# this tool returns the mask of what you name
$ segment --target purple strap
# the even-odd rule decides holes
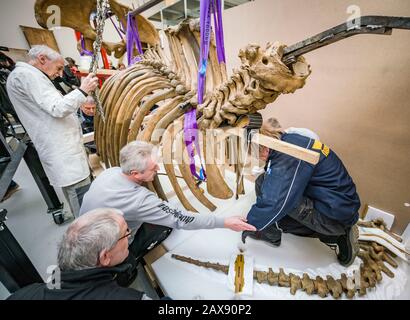
[[[119,29],[116,25],[112,18],[112,16],[109,16],[109,18],[111,21],[117,32],[122,40],[124,39],[123,36],[120,31],[123,31]]]
[[[210,41],[211,23],[211,11],[210,2],[213,2],[213,0],[201,0],[200,3],[200,57],[198,75],[198,88],[197,92],[198,100],[198,104],[203,104],[203,96],[205,84],[205,80]]]
[[[201,45],[198,78],[198,103],[202,103],[207,63],[207,59],[209,51],[210,31],[210,26],[211,22],[210,15],[210,0],[200,0],[200,37]],[[195,149],[200,158],[200,152],[198,134],[198,128],[196,118],[196,112],[195,108],[191,108],[188,112],[185,113],[184,122],[184,139],[187,149],[190,161],[190,168],[191,174],[200,180],[206,180],[206,175],[201,162],[201,168],[204,174],[204,178],[196,173],[195,158],[194,159]]]
[[[191,174],[201,181],[206,181],[206,176],[205,171],[201,162],[201,169],[203,176],[196,173],[195,159],[194,158],[196,148],[199,158],[201,158],[200,151],[198,135],[198,128],[196,120],[196,109],[191,107],[191,110],[185,113],[184,118],[184,139],[189,157],[190,161],[190,168]]]
[[[225,64],[225,55],[223,29],[222,21],[221,4],[221,0],[201,0],[200,3],[200,56],[198,76],[198,88],[197,92],[198,100],[198,104],[203,103],[203,99],[206,76],[206,71],[208,59],[211,33],[211,10],[214,15],[215,34],[216,40],[218,60],[219,63],[224,62]],[[206,180],[206,174],[201,162],[201,171],[199,176],[196,172],[195,160],[194,157],[195,149],[200,159],[201,159],[198,135],[198,128],[196,118],[196,110],[192,108],[187,112],[185,113],[184,124],[184,140],[189,154],[191,174],[200,180]]]
[[[85,40],[83,36],[83,34],[81,34],[81,41],[80,39],[81,45],[81,50],[80,55],[82,56],[86,55],[88,56],[92,56],[94,52],[86,50],[85,47]]]
[[[218,61],[219,63],[226,62],[224,44],[221,1],[219,0],[201,0],[200,5],[200,48],[201,46],[198,76],[198,88],[197,92],[198,96],[198,104],[203,103],[203,98],[207,65],[209,52],[211,28],[211,11],[214,16],[214,24]]]
[[[213,5],[215,31],[218,61],[219,63],[223,62],[226,63],[224,44],[223,24],[222,23],[222,15],[221,0],[214,0],[215,2]]]
[[[201,46],[199,61],[198,80],[198,89],[197,93],[198,97],[198,104],[203,103],[204,95],[206,68],[208,63],[209,45],[211,38],[211,10],[214,15],[214,17],[216,44],[216,48],[218,55],[218,63],[225,62],[225,56],[224,39],[222,21],[222,17],[221,0],[201,0],[200,7],[200,16]],[[206,180],[206,175],[201,162],[201,175],[196,174],[195,159],[195,148],[200,160],[201,156],[199,145],[198,132],[198,125],[196,121],[196,110],[192,108],[187,112],[185,113],[184,126],[184,139],[188,151],[190,164],[189,165],[192,175],[201,180]]]
[[[128,64],[129,66],[140,60],[141,58],[137,56],[138,57],[133,57],[134,43],[135,43],[138,50],[138,54],[142,56],[143,52],[142,47],[139,35],[137,24],[134,19],[134,18],[131,13],[128,13],[127,18],[127,24],[126,41]]]

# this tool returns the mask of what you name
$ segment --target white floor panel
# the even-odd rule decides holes
[[[228,265],[231,256],[239,252],[239,247],[243,247],[239,233],[224,229],[200,230],[195,231],[173,230],[169,238],[164,241],[164,245],[169,252],[155,262],[152,266],[163,290],[169,296],[174,299],[234,299],[234,293],[227,288],[227,277],[224,273],[203,268],[173,259],[170,255],[177,254],[199,260]],[[267,271],[269,266],[277,273],[282,266],[287,274],[291,272],[302,276],[303,272],[308,273],[311,277],[331,275],[336,279],[340,277],[341,273],[352,273],[354,268],[358,268],[361,261],[358,257],[350,268],[344,268],[338,263],[335,253],[317,239],[305,238],[283,233],[281,247],[273,247],[263,242],[248,238],[245,248],[245,253],[253,257],[255,270]],[[365,297],[358,297],[354,299],[410,299],[410,269],[406,262],[399,261],[400,265],[398,269],[392,271],[397,275],[392,280],[383,274],[383,281],[377,285],[377,289],[371,289]],[[245,185],[246,195],[240,196],[238,200],[232,198],[228,200],[212,199],[217,208],[212,214],[223,216],[238,215],[245,216],[256,199],[253,190],[254,184],[246,180]],[[288,288],[273,287],[266,284],[259,284],[254,280],[252,296],[241,296],[245,299],[322,299],[316,295],[309,296],[300,291],[295,295],[291,295]],[[233,173],[227,172],[228,182],[232,188],[234,184]],[[190,192],[186,192],[187,199],[193,204],[196,200]],[[169,201],[177,204],[176,196]],[[199,212],[210,212],[206,208]]]
[[[152,266],[161,285],[166,294],[174,299],[195,299],[199,296],[203,299],[235,299],[234,292],[228,289],[227,280],[227,275],[221,272],[208,269],[173,259],[170,254],[181,255],[205,262],[218,263],[228,265],[230,257],[239,253],[238,246],[244,247],[240,244],[240,234],[229,230],[221,229],[213,230],[202,230],[197,232],[155,262]],[[255,270],[267,271],[269,266],[277,273],[281,266],[287,274],[291,272],[300,276],[305,272],[311,277],[331,275],[336,279],[343,273],[351,274],[353,270],[360,265],[361,260],[357,258],[352,266],[345,268],[339,264],[333,251],[316,239],[303,238],[288,234],[283,234],[281,247],[272,247],[260,241],[248,239],[245,248],[245,254],[253,257]],[[410,269],[407,263],[396,259],[399,263],[399,268],[393,270],[396,276],[392,279],[383,274],[383,279],[381,283],[377,284],[377,288],[369,290],[367,295],[363,297],[356,296],[356,299],[410,299]],[[258,284],[254,279],[253,284],[253,294],[249,296],[242,296],[243,299],[322,299],[316,295],[309,296],[299,290],[294,296],[290,294],[289,288],[282,288],[265,284]],[[175,229],[175,233],[181,232]],[[333,299],[330,295],[327,299]]]

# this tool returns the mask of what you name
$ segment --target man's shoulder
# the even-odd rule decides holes
[[[119,189],[124,191],[134,187],[135,185],[126,179],[122,172],[121,167],[112,167],[106,169],[98,175],[96,179],[92,183],[90,189],[92,193],[98,196],[98,192],[102,190],[106,190],[107,188],[111,190],[115,190]]]
[[[22,62],[18,62],[16,66],[13,71],[12,71],[8,77],[7,82],[9,84],[13,84],[17,81],[16,80],[20,82],[22,81],[26,82],[28,81],[32,81],[36,77],[35,81],[38,81],[38,72],[37,72],[35,67],[34,67],[29,64]]]
[[[99,175],[98,175],[97,179],[105,178],[107,177],[116,176],[120,174],[121,172],[121,168],[119,167],[111,167],[106,169]]]
[[[13,71],[12,71],[10,75],[14,74],[27,73],[34,73],[38,70],[36,68],[29,64],[24,62],[18,62],[16,65],[16,66]]]
[[[77,290],[69,289],[56,289],[50,290],[45,283],[37,283],[29,285],[17,291],[8,297],[7,300],[62,300],[81,299],[116,300],[141,300],[144,293],[132,288],[128,288],[120,287],[114,280],[104,285],[100,285],[93,287],[81,288],[77,288]]]
[[[298,133],[285,133],[284,135],[283,133],[281,140],[304,148],[309,148],[312,143],[315,140],[310,137],[305,136]]]
[[[28,300],[41,299],[44,295],[44,291],[46,288],[46,284],[44,283],[34,283],[20,289],[15,292],[8,297],[7,300]]]
[[[113,299],[118,300],[116,299],[125,300],[141,300],[143,296],[144,293],[133,288],[128,288],[122,287],[115,283],[103,289],[102,295],[107,299]]]
[[[289,134],[299,134],[299,135],[314,139],[315,140],[320,140],[318,134],[311,130],[307,128],[302,128],[290,127],[286,129],[285,132]]]

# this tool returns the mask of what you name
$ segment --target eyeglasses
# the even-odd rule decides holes
[[[129,237],[131,234],[132,233],[130,229],[128,228],[127,227],[126,234],[119,238],[117,241],[118,242],[124,238]]]

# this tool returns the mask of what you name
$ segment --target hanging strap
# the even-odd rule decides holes
[[[205,0],[201,0],[200,5],[200,56],[198,76],[198,89],[197,93],[198,99],[198,104],[202,103],[203,99],[203,94],[207,64],[207,60],[209,49],[211,26],[211,14],[210,1]],[[185,113],[184,122],[184,139],[187,149],[189,157],[191,174],[201,181],[206,181],[206,174],[201,162],[201,168],[202,174],[198,175],[196,172],[195,160],[194,156],[195,154],[195,150],[201,160],[200,153],[198,131],[198,127],[196,119],[196,108],[191,107],[189,111]]]
[[[137,23],[135,21],[133,16],[131,12],[127,14],[127,27],[126,36],[127,54],[128,64],[129,66],[135,63],[136,62],[141,60],[140,56],[138,56],[143,54],[143,52],[142,47],[139,35]],[[135,57],[133,57],[134,45],[135,42],[139,55]]]
[[[226,62],[224,45],[224,37],[222,19],[222,13],[221,0],[214,0],[215,2],[211,2],[213,5],[214,20],[215,30],[216,42],[218,61],[220,65],[220,63],[224,63]]]
[[[124,38],[121,32],[122,32],[121,27],[121,26],[118,28],[113,20],[111,15],[108,15],[110,20],[112,23],[114,27],[119,35],[122,41],[123,39],[124,41]]]
[[[80,54],[82,56],[86,55],[88,56],[92,56],[93,54],[93,52],[85,49],[85,40],[82,33],[76,31],[76,36],[78,41],[79,40],[81,45],[81,49]]]
[[[223,31],[221,1],[219,0],[201,0],[200,5],[200,56],[198,76],[198,88],[197,92],[198,98],[198,104],[202,104],[206,77],[206,72],[208,59],[211,34],[211,13],[214,13],[214,25],[217,51],[218,61],[220,63],[226,63],[224,44],[224,38]]]
[[[224,40],[222,23],[221,4],[221,0],[200,0],[200,55],[198,77],[198,86],[197,90],[198,104],[203,103],[203,99],[209,50],[211,34],[211,13],[215,14],[214,15],[215,35],[216,39],[218,59],[219,63],[225,63]],[[195,150],[201,160],[198,133],[198,127],[196,119],[196,110],[192,106],[189,111],[185,113],[184,124],[184,140],[189,154],[191,174],[202,181],[206,181],[206,174],[201,161],[201,168],[199,176],[196,172],[195,159]]]
[[[196,110],[191,106],[190,110],[184,114],[184,140],[187,150],[189,156],[190,164],[189,163],[191,174],[201,181],[206,181],[206,174],[201,162],[201,170],[199,176],[196,172],[195,159],[194,157],[195,153],[195,148],[200,160],[201,158],[200,149],[199,145],[198,128],[196,118]]]
[[[103,47],[101,47],[101,57],[103,62],[104,68],[105,69],[110,69],[108,58],[107,52],[105,48]]]
[[[211,25],[211,9],[210,2],[213,2],[213,0],[201,0],[200,3],[200,57],[198,75],[198,87],[197,92],[198,100],[198,104],[203,104],[203,93],[205,85],[205,80],[206,72],[209,50],[210,39]]]

